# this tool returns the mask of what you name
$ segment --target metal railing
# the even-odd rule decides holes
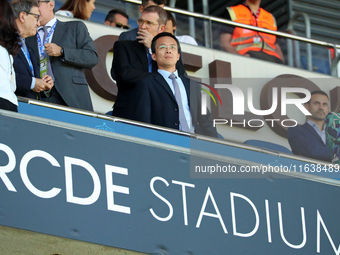
[[[48,108],[81,115],[102,119],[115,122],[122,123],[155,130],[180,135],[194,139],[202,140],[224,145],[263,153],[286,158],[301,161],[312,164],[321,164],[325,166],[329,163],[314,159],[301,156],[295,155],[258,147],[241,143],[239,143],[217,138],[185,132],[173,129],[150,124],[140,122],[117,117],[98,113],[65,106],[55,104],[37,100],[22,97],[18,97],[18,101],[20,102],[34,105]]]
[[[305,27],[305,34],[306,38],[311,38],[311,28],[309,16],[305,13],[296,13],[289,22],[287,29],[287,30],[294,31],[294,26],[299,18],[302,17],[304,21]],[[287,41],[288,49],[288,65],[290,66],[294,66],[293,61],[294,57],[293,52],[293,47],[292,42],[290,39]],[[312,66],[312,51],[311,44],[307,44],[307,70],[312,71],[313,67]],[[294,41],[295,45],[296,52],[295,57],[295,62],[297,63],[297,67],[300,67],[300,60],[298,57],[300,54],[299,49],[299,45],[298,41]]]
[[[328,42],[310,38],[296,35],[278,31],[274,31],[249,25],[239,23],[224,19],[198,13],[188,11],[166,6],[164,9],[172,12],[178,14],[186,15],[190,18],[198,18],[206,22],[208,22],[208,26],[204,26],[205,31],[205,35],[211,35],[210,36],[205,36],[205,45],[209,47],[213,47],[211,43],[213,41],[212,34],[212,22],[216,22],[220,24],[231,25],[229,26],[239,27],[255,31],[269,34],[277,36],[283,38],[297,41],[306,43],[325,47],[330,49],[334,49],[335,57],[332,62],[330,67],[331,71],[331,75],[337,76],[337,68],[336,70],[337,65],[340,60],[337,50],[340,50],[340,45],[333,43]],[[126,2],[140,5],[142,1],[138,0],[123,0]],[[312,69],[309,62],[308,67],[308,71]],[[307,57],[311,60],[311,55]]]

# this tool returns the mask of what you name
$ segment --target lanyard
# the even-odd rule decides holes
[[[58,21],[56,21],[51,28],[48,34],[43,43],[43,45],[41,39],[39,35],[37,35],[38,45],[41,57],[43,57],[45,53],[45,49],[44,45],[48,42],[51,36],[54,32],[57,22]]]
[[[262,8],[259,7],[256,13],[256,14],[252,12],[248,5],[245,3],[244,4],[247,8],[248,6],[248,8],[252,14],[255,18],[255,26],[259,25],[258,24],[258,18],[260,14],[260,9]]]
[[[255,16],[256,26],[258,25],[258,19],[260,12],[260,7],[255,15],[254,12],[253,15]]]
[[[23,46],[22,48],[21,46],[21,51],[22,49],[23,53],[25,56],[28,62],[28,63],[34,77],[34,72],[32,62],[30,58],[30,54],[27,48],[27,53],[26,51]]]

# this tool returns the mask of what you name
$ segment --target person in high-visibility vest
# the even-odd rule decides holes
[[[226,27],[221,30],[221,36],[220,45],[223,50],[233,53],[279,63],[284,63],[284,58],[280,47],[276,40],[276,36],[269,34],[255,31],[238,27]],[[246,0],[244,4],[239,5],[226,8],[227,12],[225,18],[230,20],[236,22],[276,31],[277,30],[276,21],[273,15],[260,7],[261,0]]]

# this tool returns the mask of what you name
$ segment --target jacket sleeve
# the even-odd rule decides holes
[[[331,162],[331,154],[328,145],[324,146],[320,140],[320,142],[313,136],[308,132],[307,133],[301,125],[296,127],[290,127],[287,132],[288,141],[292,149],[293,154],[299,155],[316,159]]]
[[[125,83],[129,83],[131,84],[136,82],[140,79],[149,75],[147,71],[147,66],[145,66],[145,70],[142,68],[137,67],[135,61],[139,61],[132,51],[130,48],[129,50],[128,41],[116,41],[114,45],[114,56],[112,64],[111,76],[118,81]]]
[[[132,115],[134,120],[146,123],[152,124],[152,109],[151,111],[152,106],[148,84],[142,80],[139,80],[136,84],[134,91],[134,97],[133,95],[134,100],[132,103],[134,107],[132,108],[134,109]]]
[[[64,46],[64,57],[60,59],[62,62],[82,68],[90,69],[94,67],[94,66],[98,64],[98,56],[92,39],[90,36],[86,26],[82,21],[72,22],[75,27],[75,31],[66,31],[69,33],[71,32],[75,34],[69,36],[75,36],[76,42],[76,47],[70,47]]]
[[[15,93],[17,96],[21,96],[26,97],[30,92],[31,91],[32,77],[28,72],[25,65],[19,55],[18,55],[14,58],[14,62],[13,65],[16,75],[15,74],[16,79],[16,83],[17,87]]]

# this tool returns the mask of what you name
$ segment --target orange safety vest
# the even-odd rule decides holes
[[[232,36],[231,45],[233,45],[239,53],[243,55],[250,51],[262,51],[270,55],[272,55],[280,59],[282,58],[278,55],[275,51],[276,36],[243,28],[235,27],[234,32]],[[252,13],[247,6],[241,4],[236,6],[230,7],[226,7],[229,13],[232,21],[240,23],[259,27],[264,28],[271,30],[277,31],[276,22],[274,16],[270,13],[261,8],[260,9],[257,19]]]

